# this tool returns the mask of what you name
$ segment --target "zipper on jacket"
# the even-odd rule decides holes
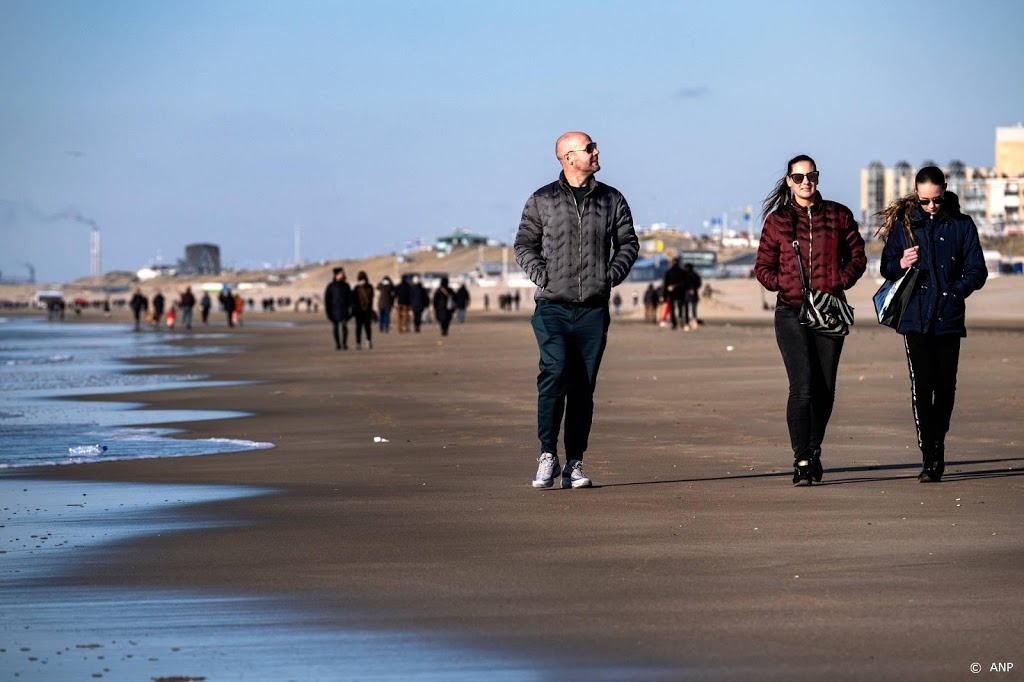
[[[582,253],[583,231],[582,218],[585,211],[587,200],[586,195],[583,200],[583,205],[581,211],[579,203],[576,198],[575,193],[570,190],[570,194],[573,199],[575,208],[578,216],[579,236],[579,256],[578,279],[579,302],[583,302],[582,276],[583,258]]]
[[[812,208],[809,204],[807,208],[808,224],[808,288],[813,288],[813,282],[812,284],[813,274],[812,258],[813,250],[813,231]]]

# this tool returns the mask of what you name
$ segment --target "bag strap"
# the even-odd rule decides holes
[[[906,243],[911,247],[917,246],[917,242],[913,235],[909,219],[903,222]]]
[[[905,241],[909,248],[917,245],[916,239],[914,238],[911,226],[912,223],[911,218],[911,210],[908,204],[904,209],[904,214],[901,221],[903,225]]]
[[[902,222],[904,230],[904,236],[905,242],[908,246],[908,248],[917,246],[916,238],[914,238],[911,226],[911,222],[908,210],[906,215]],[[916,263],[907,270],[914,269],[919,269]]]
[[[805,294],[807,293],[808,287],[804,271],[800,254],[800,248],[798,240],[794,239],[792,245],[796,256],[801,286]]]

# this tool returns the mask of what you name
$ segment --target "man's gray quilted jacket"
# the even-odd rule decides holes
[[[539,288],[535,298],[561,302],[594,305],[606,305],[610,296],[610,290],[625,279],[638,256],[639,246],[628,204],[620,191],[590,178],[589,191],[584,198],[582,217],[577,209],[577,203],[564,175],[560,174],[559,180],[537,190],[526,203],[514,244],[516,261]]]

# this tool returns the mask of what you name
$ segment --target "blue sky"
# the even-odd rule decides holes
[[[225,263],[238,266],[278,265],[293,258],[295,226],[301,226],[301,257],[316,261],[399,251],[407,239],[432,237],[459,226],[511,241],[526,197],[558,174],[552,143],[566,129],[586,130],[600,143],[603,169],[598,177],[626,193],[638,225],[665,222],[699,232],[704,219],[760,202],[794,153],[808,153],[819,161],[822,194],[859,210],[859,171],[871,161],[963,160],[968,165],[992,166],[995,127],[1024,121],[1024,49],[1019,40],[1024,4],[1016,0],[820,3],[602,1],[489,3],[470,1],[373,2],[0,0],[0,272],[22,276],[31,262],[41,280],[62,281],[89,274],[89,220],[100,226],[104,269],[137,269],[154,261],[175,262],[188,242],[220,243]]]

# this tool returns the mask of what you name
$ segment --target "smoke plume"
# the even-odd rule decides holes
[[[48,223],[52,223],[66,220],[87,226],[93,229],[99,229],[97,222],[83,214],[79,209],[71,207],[55,212],[47,212],[40,209],[28,201],[13,201],[0,199],[0,223],[7,225],[15,222],[20,218],[28,218]]]

